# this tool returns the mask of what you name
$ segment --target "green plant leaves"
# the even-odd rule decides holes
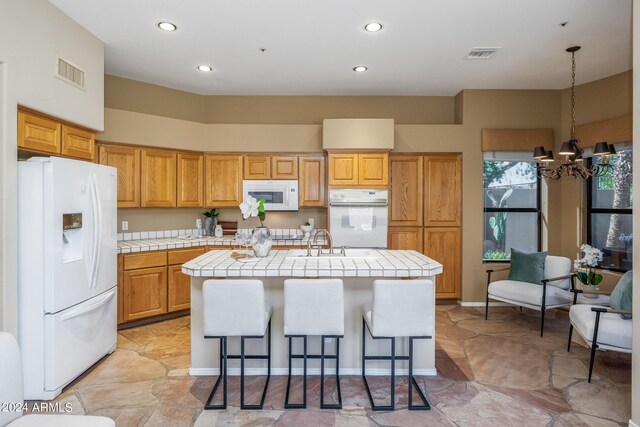
[[[266,217],[265,208],[264,206],[265,200],[264,198],[258,201],[258,219],[259,217],[260,221],[264,221]]]
[[[586,285],[591,285],[596,286],[603,281],[603,275],[590,271],[588,273],[583,271],[577,271],[577,277],[580,282]]]

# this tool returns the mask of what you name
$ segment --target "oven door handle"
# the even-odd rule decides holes
[[[343,207],[386,207],[388,204],[385,202],[364,202],[360,203],[354,202],[330,202],[330,206]]]

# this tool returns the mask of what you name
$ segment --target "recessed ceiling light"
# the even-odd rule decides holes
[[[364,26],[364,29],[369,32],[376,32],[380,31],[383,27],[382,24],[375,22],[371,22],[373,23],[369,23]]]
[[[354,71],[358,73],[367,71],[368,68],[365,66],[357,66],[353,68]]]
[[[157,25],[160,29],[168,32],[172,32],[177,30],[177,26],[175,24],[168,22],[159,22]]]
[[[199,71],[208,72],[213,71],[213,68],[207,65],[201,65],[197,66],[197,68]]]

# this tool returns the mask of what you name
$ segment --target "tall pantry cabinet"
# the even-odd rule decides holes
[[[406,154],[393,154],[390,158],[390,187],[389,248],[394,249],[411,249],[421,252],[443,264],[443,274],[436,276],[436,297],[441,299],[461,297],[462,182],[462,155],[457,153],[420,155]]]

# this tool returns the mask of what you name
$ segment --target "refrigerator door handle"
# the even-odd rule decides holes
[[[77,317],[95,310],[106,304],[115,294],[115,290],[112,291],[101,296],[95,298],[95,301],[91,304],[84,306],[79,307],[61,316],[61,320],[64,321]]]
[[[93,217],[93,247],[91,265],[91,270],[89,288],[93,288],[94,284],[94,278],[96,274],[99,251],[99,213],[97,197],[97,187],[94,173],[90,177],[91,197]]]
[[[97,246],[96,244],[97,251],[95,265],[94,275],[91,286],[95,288],[97,280],[100,257],[101,257],[102,243],[102,231],[103,225],[102,210],[101,195],[100,188],[98,184],[97,174],[94,174],[94,182],[96,198],[97,222],[98,226],[96,230]]]

